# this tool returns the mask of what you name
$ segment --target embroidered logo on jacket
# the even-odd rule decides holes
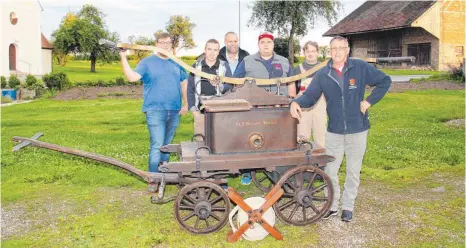
[[[349,79],[349,89],[355,89],[357,88],[356,84],[356,80],[354,78],[350,78],[352,79]]]
[[[274,68],[277,70],[282,70],[282,65],[280,64],[273,64]]]

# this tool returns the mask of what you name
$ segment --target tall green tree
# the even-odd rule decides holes
[[[319,52],[324,60],[325,60],[327,56],[329,53],[329,47],[326,45],[322,46],[319,47]]]
[[[332,0],[330,1],[255,1],[252,5],[252,15],[249,21],[249,25],[262,28],[272,32],[278,32],[279,35],[288,37],[289,46],[288,59],[292,62],[294,51],[294,38],[305,35],[309,29],[314,27],[316,20],[321,19],[326,20],[330,27],[336,21],[342,5],[338,0]]]
[[[77,20],[77,16],[73,13],[68,13],[62,20],[59,26],[59,28],[52,33],[52,42],[54,46],[54,57],[58,59],[58,64],[62,66],[66,65],[66,59],[68,54],[73,52],[77,52],[78,44],[75,35],[78,32],[74,29],[76,28],[75,21]]]
[[[173,40],[172,45],[173,53],[175,54],[182,49],[190,49],[195,47],[196,45],[193,39],[192,29],[197,25],[189,20],[191,19],[187,16],[175,15],[170,17],[170,19],[167,23],[165,28],[167,33],[171,35]],[[153,34],[156,36],[160,33],[165,31],[159,30]]]
[[[57,52],[61,53],[66,59],[66,55],[72,52],[77,53],[83,53],[88,55],[91,62],[90,72],[95,72],[95,66],[98,59],[103,62],[110,62],[115,57],[113,52],[98,44],[100,38],[111,40],[117,42],[119,38],[117,33],[112,33],[108,31],[104,20],[105,14],[95,7],[91,5],[84,5],[77,14],[69,13],[64,17],[58,29],[53,32],[52,36],[53,43]]]
[[[118,39],[118,33],[110,33],[107,29],[106,24],[104,20],[105,14],[95,7],[91,5],[84,5],[82,9],[78,12],[76,24],[78,27],[78,35],[79,51],[88,54],[91,62],[91,72],[95,72],[95,67],[97,59],[101,60],[103,62],[110,62],[112,57],[112,52],[99,44],[99,39],[108,39],[116,42]]]
[[[276,53],[287,58],[289,58],[289,41],[288,43],[289,38],[287,37],[276,37],[274,41],[274,49],[275,53]],[[293,58],[292,56],[293,60],[292,62],[297,62],[298,60],[297,55],[299,55],[300,47],[299,41],[295,38],[293,43],[294,45],[293,52],[294,50]]]

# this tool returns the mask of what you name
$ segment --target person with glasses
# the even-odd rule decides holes
[[[308,108],[316,104],[323,93],[327,102],[328,127],[325,142],[326,154],[336,157],[334,161],[327,164],[325,171],[331,179],[334,191],[333,202],[329,212],[322,219],[327,219],[338,214],[340,199],[340,190],[338,173],[344,156],[346,155],[346,175],[341,203],[341,220],[347,222],[352,220],[354,207],[360,181],[360,174],[364,155],[366,150],[368,130],[370,126],[368,109],[382,99],[390,88],[391,80],[386,74],[364,61],[348,57],[350,50],[348,42],[344,37],[336,36],[330,42],[330,52],[331,58],[327,65],[316,73],[310,85],[301,96],[294,100],[290,106],[290,113],[294,118],[301,119],[303,113],[301,108]],[[365,99],[365,85],[376,86]]]
[[[258,43],[259,51],[256,53],[245,57],[243,61],[238,65],[234,73],[233,77],[238,78],[250,77],[255,78],[270,79],[288,77],[293,75],[293,68],[289,61],[284,57],[279,55],[274,52],[274,35],[268,32],[262,32],[258,38]],[[286,85],[280,85],[280,94],[294,98],[296,95],[295,83],[293,82]],[[244,185],[250,185],[252,177],[250,173],[244,173],[241,182]],[[265,90],[275,94],[277,91],[277,85],[262,85],[258,87],[265,88]]]
[[[134,82],[142,80],[144,89],[142,110],[145,114],[150,137],[149,168],[149,172],[159,172],[158,168],[160,164],[169,160],[169,153],[162,153],[159,149],[160,146],[166,145],[171,143],[180,121],[180,115],[184,114],[188,111],[187,98],[187,73],[181,66],[162,54],[155,54],[145,58],[138,63],[135,70],[132,70],[126,58],[126,51],[120,51],[121,62],[125,76],[129,81]],[[172,37],[167,33],[161,33],[156,36],[156,47],[163,49],[168,52],[172,52]],[[149,192],[154,192],[158,189],[156,182],[149,184]]]

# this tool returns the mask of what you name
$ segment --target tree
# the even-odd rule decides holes
[[[67,15],[63,18],[59,28],[52,33],[52,42],[54,46],[54,57],[56,57],[58,61],[58,64],[62,66],[66,65],[66,59],[68,54],[72,52],[76,52],[78,45],[75,35],[77,31],[75,30],[76,26],[75,23],[78,17],[73,13],[67,13]]]
[[[148,37],[141,36],[137,37],[133,35],[128,38],[128,39],[131,44],[144,45],[154,45],[154,40]],[[136,62],[138,62],[144,58],[151,54],[151,52],[150,51],[134,50],[133,52]]]
[[[292,63],[291,59],[294,53],[294,38],[305,35],[309,28],[313,28],[316,20],[319,18],[324,18],[330,26],[338,18],[338,12],[341,8],[341,3],[337,0],[331,1],[255,1],[252,6],[252,15],[248,25],[264,28],[269,31],[278,32],[279,35],[288,37],[289,47],[288,58]]]
[[[115,57],[113,52],[98,44],[100,38],[111,40],[117,42],[119,38],[117,33],[111,33],[107,30],[106,25],[103,19],[106,16],[98,9],[91,5],[84,5],[80,11],[76,14],[72,13],[68,13],[63,19],[58,29],[54,31],[52,35],[53,39],[53,43],[55,47],[55,51],[59,53],[61,57],[61,64],[66,63],[66,55],[72,52],[77,53],[83,53],[88,55],[91,62],[91,72],[95,72],[95,66],[97,59],[101,60],[103,62],[110,62]]]
[[[329,53],[329,48],[326,44],[325,46],[320,46],[319,48],[319,52],[324,60],[326,59],[326,57]]]
[[[279,37],[274,39],[274,50],[276,53],[289,59],[289,41],[288,43],[289,38],[287,37]],[[294,42],[294,46],[293,51],[294,51],[292,64],[293,63],[298,61],[296,55],[299,55],[300,47],[299,41],[295,38],[293,44]]]
[[[195,47],[196,45],[193,40],[192,34],[192,30],[196,25],[195,23],[191,22],[189,17],[184,17],[180,15],[170,16],[170,20],[167,23],[165,28],[167,33],[171,35],[173,40],[172,43],[172,47],[174,55],[182,49],[190,49]],[[159,30],[153,35],[157,36],[157,34],[162,33],[164,30]]]
[[[105,14],[95,7],[91,5],[84,5],[82,9],[77,13],[78,20],[75,22],[78,27],[78,35],[79,51],[83,53],[88,53],[90,57],[91,63],[91,72],[95,72],[95,68],[96,60],[99,59],[104,62],[110,62],[112,55],[111,51],[98,44],[100,39],[106,39],[111,40],[116,42],[118,39],[117,33],[111,33],[106,29],[106,25],[103,19],[105,16]]]

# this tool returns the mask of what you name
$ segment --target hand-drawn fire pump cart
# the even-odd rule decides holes
[[[333,190],[331,181],[322,168],[335,159],[325,153],[325,149],[312,142],[297,139],[297,120],[291,117],[289,110],[290,99],[279,92],[268,92],[257,85],[278,85],[306,77],[319,69],[327,63],[297,76],[279,79],[223,78],[198,71],[170,54],[156,47],[102,42],[106,46],[116,48],[150,50],[165,54],[191,72],[208,79],[232,83],[235,90],[220,96],[200,97],[204,108],[204,134],[194,134],[191,141],[159,147],[162,152],[176,153],[180,161],[164,163],[159,166],[160,173],[147,172],[121,161],[101,155],[36,140],[43,134],[39,133],[30,138],[13,137],[13,141],[21,142],[15,146],[14,151],[30,145],[87,158],[119,167],[139,176],[146,182],[159,184],[158,192],[151,197],[152,203],[163,204],[174,200],[174,217],[181,227],[194,234],[206,234],[218,231],[228,222],[232,201],[247,214],[247,220],[236,230],[229,233],[227,237],[229,242],[235,242],[250,228],[259,225],[277,239],[284,239],[279,231],[267,222],[263,215],[271,208],[282,222],[290,225],[303,226],[318,222],[329,210],[333,197]],[[231,186],[226,190],[219,185],[227,183],[227,177],[240,175],[245,172],[250,172],[255,185],[265,194],[263,204],[253,208]],[[175,196],[164,197],[166,184],[176,184],[179,190]]]

